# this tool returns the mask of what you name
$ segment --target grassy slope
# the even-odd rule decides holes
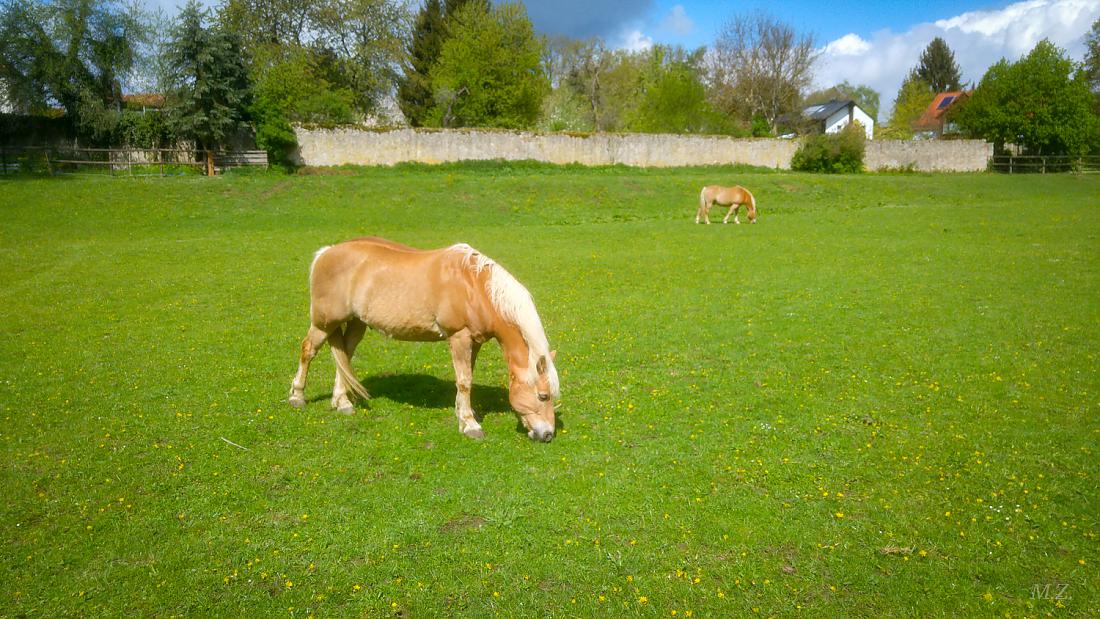
[[[971,175],[826,177],[746,172],[732,178],[756,190],[761,216],[758,226],[692,226],[698,187],[731,176],[714,170],[580,170],[475,165],[358,171],[346,176],[125,180],[28,180],[0,182],[1,320],[9,347],[0,364],[2,476],[0,614],[310,615],[412,614],[580,616],[671,615],[881,616],[1098,614],[1098,354],[1100,178]],[[316,361],[304,413],[283,403],[307,320],[306,272],[312,251],[325,243],[373,233],[428,248],[465,240],[505,265],[531,289],[560,361],[564,430],[550,446],[529,442],[507,410],[503,364],[495,346],[485,349],[475,377],[474,407],[485,414],[486,441],[461,438],[453,416],[453,378],[446,346],[405,344],[369,335],[355,363],[376,400],[350,418],[326,410],[333,364],[326,355]],[[1066,584],[1068,600],[1032,599],[1033,585]]]

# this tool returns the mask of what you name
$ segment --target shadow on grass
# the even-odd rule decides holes
[[[361,382],[373,398],[382,398],[420,408],[454,408],[457,387],[454,382],[422,374],[382,374],[361,378]],[[508,398],[508,391],[502,387],[475,384],[471,388],[471,405],[478,415],[493,413],[508,413],[512,411]],[[326,393],[316,395],[307,399],[310,403],[330,400],[332,396],[331,390]]]
[[[361,382],[374,399],[382,398],[420,408],[443,408],[453,410],[456,392],[456,386],[453,382],[422,374],[384,374],[366,377]],[[495,386],[480,385],[475,383],[471,388],[471,405],[480,421],[489,414],[514,414],[509,402],[507,389]],[[309,402],[328,401],[333,394],[330,392],[309,398]],[[555,420],[556,431],[560,432],[565,426],[560,416]],[[522,434],[528,432],[517,419],[515,431]]]

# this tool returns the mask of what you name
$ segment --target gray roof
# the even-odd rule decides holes
[[[814,105],[805,108],[802,113],[806,117],[812,120],[826,120],[836,112],[854,105],[853,100],[833,100],[828,102]]]

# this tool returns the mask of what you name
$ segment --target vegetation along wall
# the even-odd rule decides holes
[[[743,139],[715,136],[648,134],[594,134],[540,133],[494,130],[428,130],[398,129],[387,131],[367,131],[351,129],[315,129],[297,128],[298,163],[309,166],[364,165],[390,165],[402,162],[438,163],[465,160],[533,160],[557,164],[612,165],[651,167],[738,164],[787,169],[799,143],[788,139]],[[867,170],[909,168],[922,171],[984,171],[992,154],[992,145],[980,140],[920,141],[868,141],[865,162]]]

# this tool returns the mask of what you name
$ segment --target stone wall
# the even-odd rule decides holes
[[[391,165],[402,162],[440,163],[467,160],[533,160],[557,164],[610,165],[619,164],[642,167],[659,167],[738,164],[787,169],[798,146],[797,140],[773,139],[741,139],[718,136],[627,134],[602,134],[578,135],[489,130],[427,130],[399,129],[384,131],[368,131],[353,129],[297,129],[298,163],[309,166],[366,165]],[[984,170],[993,147],[981,141],[927,141],[923,142],[869,141],[867,147],[866,166],[869,170],[910,167],[928,171],[961,171]]]

